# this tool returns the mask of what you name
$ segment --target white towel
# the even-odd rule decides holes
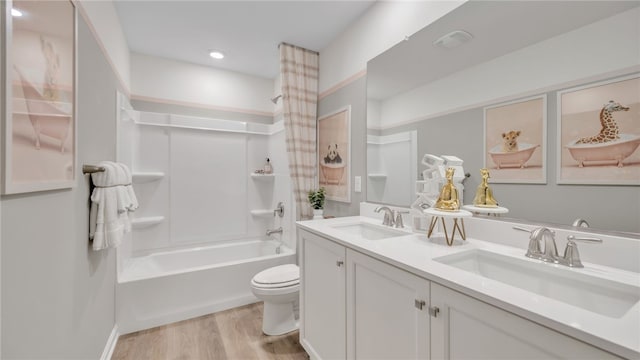
[[[133,189],[128,189],[131,185],[131,177],[128,168],[124,165],[106,161],[102,161],[97,166],[105,167],[105,171],[90,174],[95,187],[91,196],[90,227],[90,236],[93,240],[93,250],[99,250],[111,247],[116,247],[120,244],[125,233],[131,230],[131,226],[128,213],[135,210],[138,205]]]

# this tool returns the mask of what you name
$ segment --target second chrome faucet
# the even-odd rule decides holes
[[[577,246],[576,241],[595,243],[603,243],[602,239],[596,238],[582,238],[571,235],[567,236],[567,244],[563,256],[559,256],[557,249],[555,238],[555,233],[551,230],[545,227],[541,227],[531,230],[514,225],[513,229],[530,232],[530,241],[525,256],[547,262],[559,264],[571,267],[581,268],[584,267],[581,261]],[[540,246],[544,243],[544,249]]]

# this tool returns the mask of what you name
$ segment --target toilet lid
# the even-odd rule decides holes
[[[270,268],[263,271],[259,273],[254,276],[253,281],[258,284],[267,285],[281,284],[286,283],[295,282],[299,281],[300,274],[298,265],[293,264],[287,264]]]

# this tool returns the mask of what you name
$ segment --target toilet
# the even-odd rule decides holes
[[[267,335],[281,335],[295,330],[299,327],[295,318],[294,307],[299,297],[299,288],[300,274],[299,267],[294,264],[287,264],[270,268],[260,272],[254,276],[251,282],[251,288],[253,293],[256,297],[264,302],[263,319],[262,332]]]

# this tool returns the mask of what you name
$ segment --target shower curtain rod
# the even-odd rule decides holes
[[[291,46],[295,48],[301,49],[301,50],[316,54],[320,55],[319,54],[319,52],[317,51],[310,50],[305,48],[288,43],[284,42],[281,42],[278,46],[279,49],[282,44],[288,45]]]

